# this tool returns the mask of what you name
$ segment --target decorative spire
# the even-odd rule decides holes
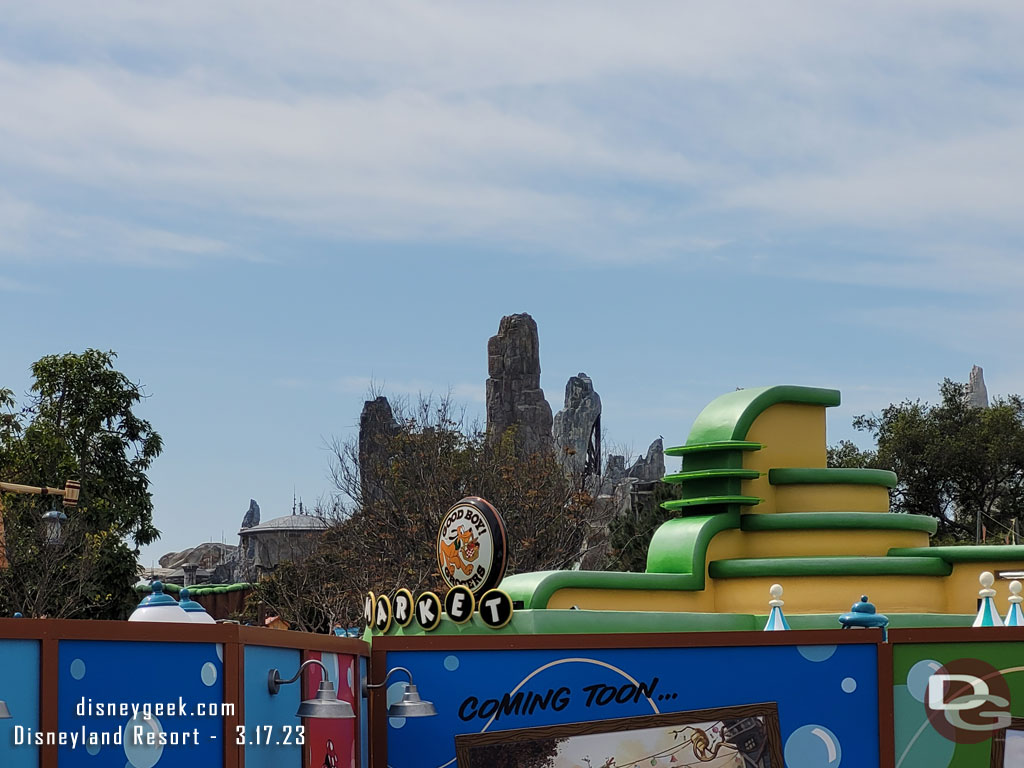
[[[790,627],[782,611],[782,607],[785,603],[781,598],[783,594],[783,587],[779,584],[773,584],[770,588],[770,593],[773,599],[768,602],[771,607],[771,611],[763,631],[773,631],[790,630]]]
[[[979,582],[983,588],[978,592],[982,602],[972,627],[982,627],[1003,626],[1003,622],[997,610],[993,599],[996,593],[992,586],[994,582],[994,576],[991,572],[985,571],[979,576]]]
[[[1006,616],[1005,622],[1005,626],[1024,626],[1024,613],[1022,613],[1021,604],[1024,600],[1021,596],[1022,586],[1020,581],[1015,580],[1010,583],[1009,588],[1011,595],[1009,598],[1010,608]]]

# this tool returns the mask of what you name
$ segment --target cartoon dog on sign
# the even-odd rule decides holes
[[[466,530],[459,525],[455,538],[450,542],[440,542],[439,549],[442,557],[443,567],[449,576],[453,578],[456,567],[467,576],[473,573],[473,563],[479,555],[479,542],[472,530]]]

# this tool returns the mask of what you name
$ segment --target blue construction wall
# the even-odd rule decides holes
[[[683,648],[640,648],[599,650],[407,651],[387,653],[388,669],[401,665],[411,670],[422,697],[435,702],[438,717],[388,721],[388,765],[394,768],[444,768],[455,765],[455,735],[775,701],[787,768],[877,767],[879,763],[879,723],[876,646],[872,644],[843,645]],[[538,697],[548,704],[505,714],[498,706],[504,694],[524,693],[523,704]],[[404,675],[396,674],[388,689],[388,704],[402,696]],[[641,683],[649,694],[638,693]]]
[[[284,744],[285,734],[294,738],[296,728],[303,723],[295,714],[301,702],[301,689],[298,683],[282,686],[277,695],[270,695],[267,685],[269,669],[279,669],[282,678],[287,679],[294,675],[303,661],[299,650],[252,646],[246,646],[244,658],[245,719],[246,729],[245,768],[299,768],[302,764],[302,747],[296,743]],[[193,768],[206,768],[197,763]]]
[[[40,643],[35,640],[0,640],[0,667],[2,671],[0,687],[0,700],[7,702],[12,718],[0,720],[0,765],[4,768],[39,768],[39,748],[31,744],[31,735],[38,731],[40,710],[39,689],[40,663]]]
[[[87,741],[61,746],[58,753],[59,768],[199,768],[218,768],[223,765],[223,720],[219,708],[224,699],[222,645],[209,643],[118,642],[65,640],[59,643],[59,731],[87,739],[92,734],[121,734],[123,744],[91,744]],[[149,705],[151,717],[147,719],[143,705]],[[115,714],[107,714],[106,707],[114,705]],[[135,733],[141,734],[144,740],[136,744]]]

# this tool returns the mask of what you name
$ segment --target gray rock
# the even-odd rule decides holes
[[[530,315],[525,313],[502,317],[497,334],[488,340],[488,367],[489,377],[486,383],[486,411],[488,440],[493,444],[499,441],[507,429],[516,425],[517,447],[527,454],[552,450],[552,412],[540,386],[539,338],[536,323]]]
[[[202,569],[213,569],[222,564],[234,562],[237,558],[238,547],[217,542],[208,542],[186,550],[166,554],[159,559],[160,567],[168,569],[181,569],[187,564],[193,564]]]
[[[983,376],[983,370],[980,366],[974,365],[971,370],[967,387],[968,401],[971,406],[981,408],[987,408],[989,405],[987,390]]]
[[[634,478],[642,482],[652,482],[660,480],[665,474],[663,439],[659,438],[651,443],[645,456],[639,457],[626,472],[627,477]]]
[[[260,521],[260,509],[258,503],[253,499],[251,499],[248,511],[243,518],[241,529],[250,528],[259,525]],[[251,560],[254,555],[254,550],[251,543],[246,552],[246,557]]]
[[[361,492],[364,501],[379,499],[382,493],[381,484],[378,478],[390,460],[390,447],[392,438],[399,432],[400,426],[395,418],[389,402],[386,397],[380,396],[371,401],[365,401],[360,417],[358,444],[358,459],[359,463]]]
[[[581,372],[576,376],[570,377],[566,385],[564,407],[554,416],[553,423],[554,446],[556,453],[571,476],[576,477],[586,474],[599,474],[601,441],[600,422],[602,407],[600,398],[594,389],[592,381],[585,373]],[[588,467],[588,456],[592,459]]]

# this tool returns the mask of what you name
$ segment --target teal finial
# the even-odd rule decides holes
[[[196,623],[216,623],[214,619],[209,615],[201,604],[191,599],[189,590],[184,588],[179,591],[180,600],[179,605],[188,615],[191,622]]]
[[[883,632],[883,640],[887,642],[887,627],[889,620],[887,616],[877,613],[874,605],[868,599],[868,595],[862,595],[859,602],[852,604],[850,612],[838,616],[839,623],[845,628],[881,628]]]
[[[993,599],[996,593],[992,586],[994,582],[994,575],[988,571],[983,571],[979,578],[979,582],[983,588],[978,592],[981,600],[977,615],[972,625],[974,627],[984,627],[1003,626],[1003,622],[997,610]]]
[[[1011,595],[1009,599],[1010,607],[1005,620],[1005,626],[1024,626],[1024,613],[1022,613],[1021,604],[1024,600],[1024,597],[1021,596],[1022,586],[1020,581],[1015,580],[1010,583],[1009,588]]]
[[[23,618],[23,614],[20,612],[16,612],[13,614],[13,618]]]
[[[770,588],[770,592],[772,599],[768,602],[771,607],[771,611],[763,631],[778,631],[791,630],[782,609],[784,602],[781,598],[783,593],[783,587],[779,584],[773,584]]]
[[[158,580],[151,583],[152,593],[143,598],[136,609],[129,618],[129,621],[152,621],[189,623],[188,615],[181,608],[172,596],[164,593],[164,584]]]

